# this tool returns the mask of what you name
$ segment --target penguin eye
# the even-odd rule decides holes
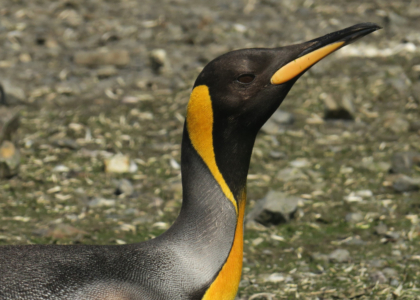
[[[255,75],[251,74],[242,74],[244,75],[240,75],[237,79],[238,82],[244,84],[248,84],[252,82],[255,78]]]

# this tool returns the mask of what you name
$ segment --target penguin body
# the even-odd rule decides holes
[[[183,202],[179,216],[171,227],[159,237],[142,243],[115,246],[67,245],[0,246],[0,299],[9,300],[69,300],[123,300],[233,300],[236,295],[241,276],[243,253],[243,223],[246,199],[246,180],[253,146],[258,131],[279,106],[297,79],[314,64],[325,56],[367,34],[380,28],[375,24],[362,23],[305,43],[274,49],[247,49],[230,52],[215,59],[206,66],[197,78],[189,101],[182,142],[181,164],[183,192]]]

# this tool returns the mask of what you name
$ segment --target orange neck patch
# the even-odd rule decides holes
[[[213,142],[213,112],[211,99],[208,87],[204,85],[196,86],[191,94],[187,109],[187,129],[192,145],[209,169],[215,179],[221,188],[226,197],[231,201],[234,206],[237,213],[238,213],[238,209],[236,201],[230,189],[226,183],[216,163]]]
[[[232,247],[226,262],[216,278],[204,295],[203,300],[231,300],[235,299],[238,289],[241,277],[243,258],[243,228],[244,216],[246,201],[246,192],[244,191],[241,198],[242,198],[239,204],[239,211],[235,235]]]

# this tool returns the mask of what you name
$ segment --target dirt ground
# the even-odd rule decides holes
[[[150,239],[166,230],[178,215],[182,197],[180,178],[180,143],[187,101],[195,78],[208,61],[230,50],[253,47],[275,47],[306,41],[360,22],[375,22],[384,28],[322,60],[297,82],[281,107],[295,120],[287,125],[271,123],[259,134],[253,154],[248,181],[249,209],[272,189],[301,198],[294,218],[287,223],[268,227],[251,222],[246,225],[244,269],[238,299],[414,299],[420,298],[420,191],[420,1],[388,1],[243,0],[223,1],[162,0],[10,1],[0,4],[0,82],[6,91],[9,108],[20,109],[21,124],[13,139],[20,150],[20,173],[10,179],[0,179],[0,244],[56,243],[61,244],[122,244]],[[334,103],[342,106],[351,120],[330,120],[327,116]],[[122,174],[109,172],[112,159],[119,168],[127,168]]]

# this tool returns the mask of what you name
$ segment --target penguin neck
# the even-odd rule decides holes
[[[237,216],[240,202],[242,201],[246,186],[246,179],[253,147],[256,135],[256,132],[242,128],[238,120],[219,113],[220,109],[215,109],[210,94],[208,87],[204,85],[194,87],[188,105],[182,145],[182,161],[183,185],[184,191],[190,191],[191,187],[202,186],[199,182],[195,183],[189,181],[195,181],[202,180],[201,176],[195,177],[188,176],[191,172],[190,160],[186,154],[195,153],[197,154],[207,170],[203,170],[202,173],[209,173],[213,178],[225,196],[235,208]],[[188,194],[184,194],[184,202],[188,203],[196,200],[188,198]]]
[[[225,201],[230,201],[235,208],[237,213],[242,201],[246,201],[246,185],[249,166],[255,138],[246,138],[238,134],[230,134],[225,129],[225,135],[217,133],[222,131],[215,131],[213,135],[215,142],[213,145],[214,161],[210,163],[204,159],[193,145],[186,126],[185,126],[182,143],[181,154],[181,159],[182,183],[184,192],[183,199],[183,206],[193,206],[198,204],[197,195],[207,193],[208,185],[202,183],[206,178],[206,174],[210,175],[218,187],[222,190],[225,197]],[[202,169],[202,174],[194,174],[191,170],[197,168],[198,163]],[[199,162],[191,156],[199,156]],[[193,195],[188,192],[193,190],[197,192]],[[214,197],[221,196],[215,193]]]

